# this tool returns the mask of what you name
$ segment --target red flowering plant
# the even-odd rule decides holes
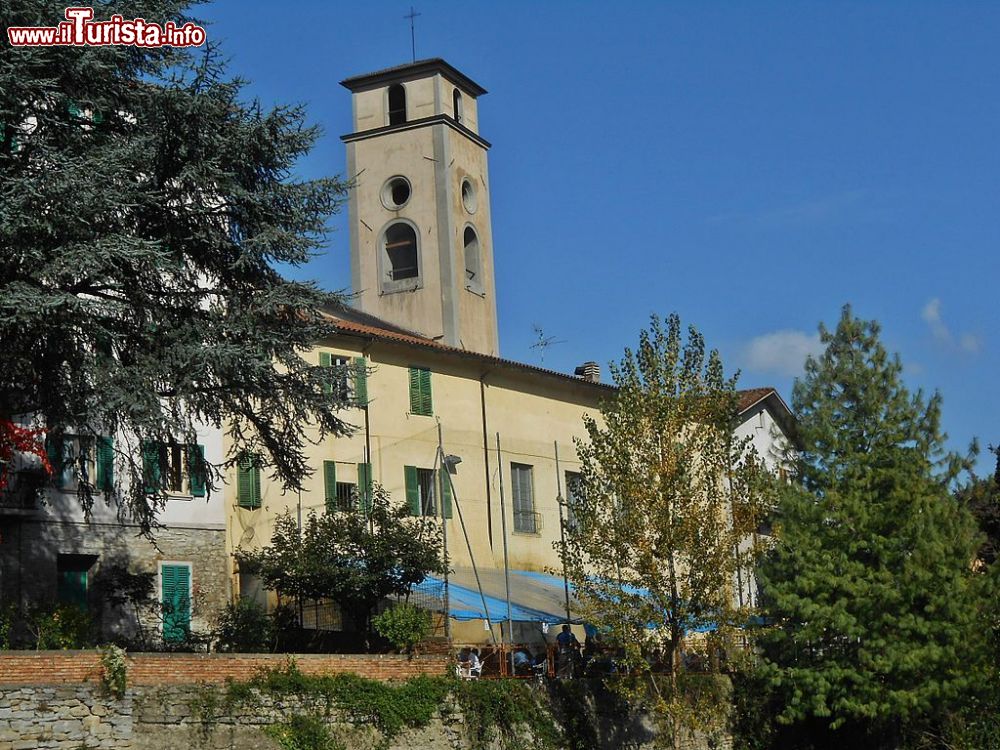
[[[10,420],[0,418],[0,491],[7,488],[9,480],[9,473],[16,452],[29,453],[38,456],[46,473],[51,476],[53,470],[44,445],[44,430],[27,428],[16,424]]]

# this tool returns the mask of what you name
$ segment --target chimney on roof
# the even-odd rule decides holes
[[[589,382],[596,383],[600,383],[600,366],[595,361],[588,361],[579,366],[575,369],[574,374]]]

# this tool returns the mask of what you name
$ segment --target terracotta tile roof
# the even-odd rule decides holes
[[[740,398],[738,409],[740,413],[743,413],[773,393],[777,393],[776,389],[772,387],[757,388],[742,390],[738,391]]]
[[[576,376],[516,361],[470,351],[447,345],[346,306],[323,310],[325,316],[334,324],[338,331],[346,334],[416,346],[479,361],[487,365],[529,372],[610,392],[616,387],[608,383],[593,383]],[[741,415],[766,398],[774,394],[790,416],[790,411],[774,387],[761,387],[737,391],[740,397],[738,408]]]
[[[614,390],[614,386],[607,383],[594,383],[572,375],[508,359],[457,348],[389,324],[376,318],[346,307],[342,309],[324,311],[326,316],[333,322],[338,331],[342,333],[421,347],[464,358],[478,361],[485,365],[522,371],[559,379],[563,381],[610,392]],[[359,318],[367,318],[364,322]]]

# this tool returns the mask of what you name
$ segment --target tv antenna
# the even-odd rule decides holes
[[[563,343],[566,343],[565,340],[560,340],[553,336],[545,336],[543,328],[539,324],[534,324],[533,329],[537,338],[536,343],[532,344],[529,348],[539,350],[541,361],[544,362],[544,358],[545,352],[549,347]]]

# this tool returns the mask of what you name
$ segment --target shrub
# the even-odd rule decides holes
[[[320,717],[310,715],[294,715],[286,722],[269,726],[263,731],[271,737],[285,750],[345,750],[345,746],[334,738]]]
[[[275,628],[272,620],[260,605],[248,598],[241,598],[234,603],[227,604],[218,617],[217,630],[219,650],[233,652],[246,652],[269,651],[273,645]]]
[[[522,749],[528,747],[543,749],[563,746],[563,740],[552,716],[539,702],[530,685],[518,679],[463,681],[455,686],[456,698],[464,711],[467,729],[472,746],[478,750],[498,747],[504,750]],[[528,737],[524,733],[529,728],[533,740],[531,746],[527,745]]]
[[[13,627],[16,616],[16,608],[12,605],[7,605],[0,609],[0,650],[9,650],[11,647],[11,631]]]
[[[429,612],[413,605],[406,603],[390,608],[373,618],[372,623],[376,632],[388,640],[396,648],[411,654],[415,646],[427,638],[431,630],[431,618]]]
[[[39,608],[31,610],[28,614],[25,623],[35,642],[35,650],[59,650],[84,648],[93,645],[93,620],[88,612],[76,605],[60,605],[53,609]]]
[[[120,647],[111,644],[101,655],[102,671],[102,683],[104,687],[110,694],[119,699],[123,698],[127,688],[127,669],[126,652]]]

